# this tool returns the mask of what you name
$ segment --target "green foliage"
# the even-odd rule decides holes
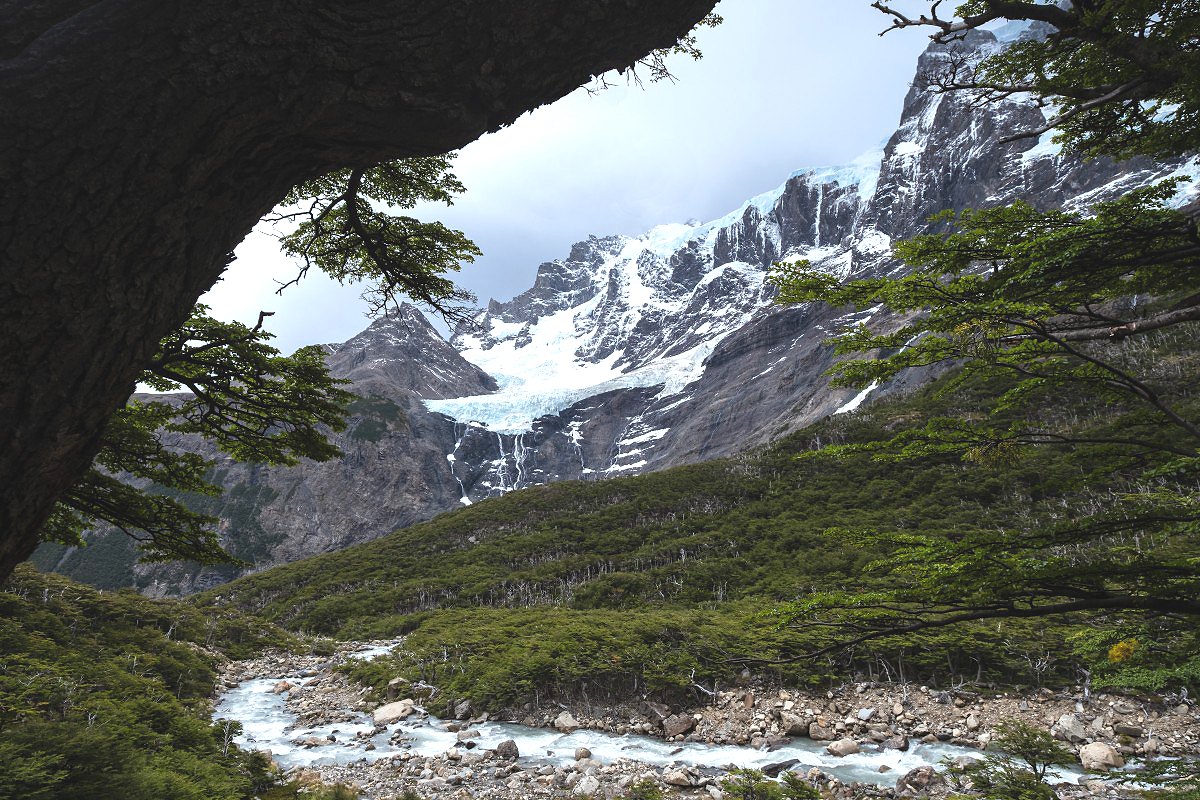
[[[974,397],[975,402],[869,442],[826,450],[821,458],[860,455],[908,463],[951,456],[982,465],[1031,463],[1031,448],[1063,448],[1081,471],[1069,513],[1033,506],[1023,519],[944,534],[901,527],[844,529],[834,534],[856,545],[887,554],[866,567],[879,581],[872,586],[814,593],[790,607],[796,620],[842,626],[845,643],[987,618],[1041,617],[1102,610],[1113,627],[1178,615],[1200,615],[1200,490],[1200,410],[1192,386],[1199,365],[1193,343],[1200,315],[1200,243],[1193,211],[1175,210],[1178,180],[1129,192],[1086,213],[1037,210],[1032,204],[944,213],[931,220],[938,232],[895,244],[893,253],[910,267],[902,276],[840,282],[800,264],[780,266],[774,276],[784,302],[820,301],[863,308],[882,306],[904,322],[884,330],[861,325],[834,336],[835,351],[847,359],[834,368],[836,383],[865,387],[914,367],[956,368],[940,390]],[[971,65],[951,49],[947,73],[932,79],[945,90],[974,90],[988,103],[1027,90],[1061,106],[1059,139],[1088,152],[1174,154],[1200,145],[1194,95],[1184,100],[1200,73],[1195,0],[1165,3],[1112,0],[1067,5],[976,0],[958,7],[959,20],[940,20],[935,13],[914,20],[876,3],[900,27],[933,26],[944,44],[998,18],[1046,22],[1058,30],[1047,37],[1027,39]],[[1125,678],[1144,685],[1161,680],[1190,681],[1190,656],[1177,652],[1176,663],[1154,675],[1123,667]],[[1179,640],[1178,630],[1159,633]]]
[[[902,470],[853,448],[888,439],[900,431],[974,406],[977,390],[945,393],[938,384],[910,397],[829,419],[760,453],[618,480],[541,486],[464,508],[365,544],[241,578],[195,598],[201,604],[234,605],[293,628],[353,639],[410,635],[408,655],[355,673],[379,688],[397,674],[438,684],[490,708],[564,695],[627,695],[635,690],[702,697],[690,683],[729,685],[746,661],[782,680],[808,685],[844,675],[942,682],[967,678],[1036,684],[1075,680],[1075,667],[1095,654],[1068,644],[1068,637],[1093,619],[1079,616],[1052,624],[1022,619],[901,633],[812,662],[802,657],[831,645],[841,634],[798,614],[798,604],[812,603],[827,591],[858,605],[917,576],[920,591],[941,590],[945,576],[968,576],[968,568],[946,563],[961,545],[981,577],[978,593],[1007,591],[1013,580],[1003,551],[991,563],[979,547],[1020,524],[1059,525],[1070,512],[1121,486],[1104,449],[1040,450],[1014,461],[964,464],[949,455],[930,455]],[[921,578],[921,561],[906,550],[919,535],[937,548],[940,577]],[[831,443],[851,450],[838,459],[797,458]],[[646,632],[679,646],[664,654],[647,644]],[[893,531],[876,539],[846,532],[863,530]],[[893,612],[902,618],[913,608],[908,603]]]
[[[395,425],[406,420],[403,411],[393,402],[385,398],[373,396],[369,397],[360,397],[350,404],[346,410],[348,415],[362,418],[354,427],[350,434],[351,438],[364,441],[377,442]]]
[[[481,252],[465,235],[438,222],[423,222],[413,217],[391,213],[393,208],[410,209],[420,202],[451,203],[454,195],[463,191],[463,186],[449,170],[454,155],[388,161],[368,169],[341,169],[295,187],[284,202],[290,210],[274,214],[269,220],[296,224],[293,230],[280,237],[284,252],[301,262],[300,277],[314,266],[343,284],[369,281],[371,286],[364,295],[374,312],[382,312],[402,294],[418,300],[452,318],[465,318],[469,310],[454,306],[457,301],[473,299],[458,289],[446,274],[458,271],[461,261],[471,262]]]
[[[80,546],[83,531],[103,524],[117,528],[136,540],[145,561],[184,559],[208,563],[236,562],[221,546],[214,529],[215,517],[196,511],[186,496],[215,496],[219,490],[205,478],[211,465],[201,457],[165,444],[163,434],[199,435],[211,440],[223,451],[236,458],[275,464],[296,464],[301,457],[324,461],[340,453],[325,437],[325,430],[342,430],[345,405],[354,397],[329,376],[319,348],[309,346],[286,358],[267,343],[272,336],[261,328],[221,322],[207,316],[205,306],[197,306],[187,323],[162,342],[141,380],[158,391],[188,390],[190,394],[177,394],[153,401],[135,399],[112,416],[104,432],[101,448],[89,470],[60,502],[42,534],[44,541]]]
[[[1173,156],[1200,148],[1200,4],[1193,0],[1093,0],[1061,4],[999,0],[971,0],[956,8],[957,19],[939,19],[935,2],[929,14],[912,20],[880,3],[873,4],[893,17],[894,27],[925,26],[939,28],[933,39],[950,44],[966,30],[977,28],[998,19],[1039,21],[1051,25],[1050,36],[1022,41],[979,62],[956,57],[932,81],[947,90],[968,90],[978,95],[981,102],[998,102],[1017,93],[1029,92],[1057,110],[1048,128],[1057,129],[1056,140],[1086,154]]]
[[[0,593],[0,798],[69,798],[124,797],[132,800],[170,798],[250,798],[275,782],[268,759],[230,745],[224,725],[207,720],[208,700],[214,683],[219,649],[235,657],[247,657],[268,645],[289,645],[294,639],[278,629],[230,611],[203,611],[179,603],[149,600],[131,592],[104,592],[20,566]]]
[[[1046,782],[1047,775],[1054,766],[1075,764],[1074,753],[1044,730],[1019,720],[1003,720],[994,727],[994,737],[982,759],[948,764],[948,772],[959,785],[992,800],[1055,800],[1057,794]]]
[[[780,783],[766,777],[761,771],[749,769],[738,769],[730,772],[728,777],[722,780],[721,787],[725,794],[733,800],[818,800],[821,795],[814,787],[792,773],[784,773]]]
[[[663,800],[663,794],[657,783],[654,780],[646,779],[630,785],[626,791],[621,796],[620,800]]]
[[[212,319],[199,304],[185,323],[161,342],[140,380],[158,392],[189,392],[154,401],[134,400],[111,417],[92,467],[57,505],[41,534],[42,541],[74,546],[83,544],[82,533],[101,525],[117,528],[137,541],[144,560],[189,560],[204,563],[241,563],[223,548],[214,530],[215,517],[193,509],[204,502],[186,502],[186,495],[215,495],[219,491],[204,478],[210,465],[198,456],[164,444],[164,433],[205,437],[235,459],[290,466],[303,458],[324,461],[341,454],[325,434],[345,429],[346,406],[356,399],[329,376],[321,348],[312,345],[285,357],[267,343],[273,336],[263,329],[264,311],[254,327]],[[387,162],[368,169],[342,169],[296,186],[284,201],[292,209],[269,218],[292,226],[281,238],[285,252],[301,260],[300,278],[314,265],[340,282],[371,281],[368,295],[373,312],[382,312],[402,294],[422,301],[452,318],[463,313],[452,301],[468,299],[445,275],[480,253],[461,232],[378,208],[410,208],[423,201],[449,202],[464,187],[449,170],[452,155]],[[354,438],[377,442],[391,422],[402,418],[394,404],[366,401],[349,413],[370,413],[350,434]]]

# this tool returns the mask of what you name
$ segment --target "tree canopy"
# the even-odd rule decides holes
[[[833,625],[839,644],[979,619],[1046,616],[1096,610],[1108,614],[1095,650],[1157,638],[1162,648],[1200,615],[1200,410],[1193,390],[1199,359],[1194,343],[1200,312],[1200,205],[1187,199],[1179,180],[1138,188],[1086,211],[1040,210],[1030,203],[946,212],[931,220],[932,233],[894,244],[894,255],[909,267],[902,276],[840,281],[811,269],[806,262],[780,266],[775,276],[784,302],[820,302],[894,311],[891,328],[860,325],[833,336],[836,353],[850,357],[833,368],[836,383],[865,387],[921,365],[956,371],[944,390],[977,399],[977,407],[869,445],[826,450],[822,458],[866,449],[880,459],[901,461],[954,454],[978,463],[1021,459],[1027,447],[1089,448],[1103,453],[1124,489],[1097,495],[1083,485],[1059,518],[1031,518],[1025,526],[944,536],[893,528],[833,532],[889,554],[868,568],[885,581],[869,592],[855,587],[803,597],[788,612],[796,625]],[[1064,3],[974,0],[939,18],[939,2],[919,17],[906,16],[882,1],[872,5],[892,19],[890,30],[927,26],[943,44],[999,20],[1030,23],[1032,34],[977,61],[960,54],[930,81],[939,91],[972,92],[981,105],[1026,92],[1051,113],[1045,128],[1023,132],[1034,137],[1053,129],[1056,142],[1084,156],[1179,158],[1200,149],[1200,122],[1195,105],[1200,74],[1200,3],[1086,0]]]

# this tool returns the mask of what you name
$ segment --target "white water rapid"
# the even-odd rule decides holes
[[[893,785],[898,777],[919,766],[937,763],[945,757],[976,756],[978,751],[945,745],[914,743],[906,753],[894,750],[861,753],[839,758],[829,754],[822,743],[801,738],[769,752],[742,746],[668,742],[645,736],[610,734],[583,729],[567,735],[554,730],[504,723],[488,722],[472,727],[480,736],[473,741],[480,750],[494,749],[502,740],[515,740],[523,761],[565,766],[574,762],[576,748],[588,748],[598,762],[608,763],[624,759],[655,766],[680,765],[719,769],[736,767],[755,768],[796,760],[792,770],[803,772],[814,766],[845,781]],[[282,674],[245,681],[220,695],[213,717],[241,722],[244,731],[237,741],[242,747],[267,752],[284,768],[377,761],[407,752],[424,757],[437,756],[462,745],[441,719],[431,716],[414,716],[366,739],[357,735],[375,729],[370,714],[356,713],[351,721],[304,727],[286,705],[286,695],[272,693],[277,683],[284,680],[297,685],[307,679],[299,674]],[[356,658],[372,658],[388,651],[387,646],[355,653]],[[332,737],[332,743],[310,746],[298,742]]]

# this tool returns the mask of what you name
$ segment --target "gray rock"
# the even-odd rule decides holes
[[[861,752],[860,748],[855,740],[848,738],[844,738],[827,744],[826,750],[832,755],[839,757],[843,757]]]
[[[872,719],[876,715],[877,711],[875,708],[863,708],[858,711],[856,716],[859,721],[866,722]]]
[[[592,758],[592,751],[585,747],[580,747],[575,750],[574,755],[575,760],[579,761]]]
[[[663,782],[672,786],[687,788],[696,786],[698,783],[695,776],[686,769],[669,769],[663,775]]]
[[[1102,742],[1092,742],[1081,747],[1079,753],[1080,762],[1085,770],[1106,772],[1111,769],[1124,766],[1125,761],[1119,753],[1112,746]]]
[[[809,725],[808,732],[809,738],[818,741],[827,741],[834,739],[834,733],[830,728],[822,725],[818,722],[814,721]]]
[[[1133,738],[1141,738],[1144,734],[1144,729],[1137,725],[1126,723],[1117,723],[1113,725],[1114,733],[1121,736],[1125,736]]]
[[[1078,743],[1086,741],[1088,737],[1084,723],[1078,716],[1072,713],[1068,713],[1061,716],[1052,728],[1052,732],[1055,737],[1069,742]]]
[[[518,746],[514,740],[510,739],[499,742],[496,747],[494,753],[500,758],[505,760],[514,761],[518,759],[520,755]]]
[[[592,796],[599,790],[600,786],[599,780],[594,775],[584,775],[575,786],[573,790],[573,794],[579,796]]]
[[[677,714],[664,719],[662,723],[663,731],[665,736],[670,737],[685,735],[696,727],[696,721],[690,714]]]
[[[556,729],[565,733],[571,733],[580,728],[578,721],[569,712],[564,710],[554,720],[553,725]]]
[[[378,707],[372,713],[373,723],[378,726],[386,726],[402,720],[406,719],[414,713],[415,709],[414,701],[410,699],[405,699]]]
[[[454,706],[454,715],[456,720],[466,720],[471,716],[472,708],[471,704],[469,700],[464,700]]]
[[[780,728],[787,736],[803,736],[808,734],[810,721],[807,717],[803,717],[792,712],[784,711],[779,714],[779,722]]]
[[[945,785],[945,779],[931,764],[912,769],[898,780],[895,787],[898,794],[904,795],[928,796],[932,790]]]
[[[902,735],[886,738],[880,745],[881,749],[886,750],[893,750],[905,752],[909,749],[910,745],[909,737]]]

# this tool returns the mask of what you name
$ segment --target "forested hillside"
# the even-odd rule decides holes
[[[826,420],[758,453],[621,480],[541,486],[465,508],[361,546],[249,576],[198,598],[203,605],[232,606],[297,630],[360,638],[409,634],[406,661],[378,669],[377,679],[393,667],[493,705],[522,702],[547,692],[672,693],[694,691],[694,682],[730,681],[745,665],[801,682],[860,673],[941,683],[982,679],[1026,684],[1077,679],[1079,667],[1093,668],[1096,682],[1111,680],[1153,689],[1197,680],[1195,634],[1164,635],[1165,648],[1149,662],[1110,663],[1101,657],[1121,636],[1121,614],[1108,615],[1098,637],[1081,616],[1055,623],[1014,619],[886,638],[806,660],[844,634],[794,620],[796,603],[816,592],[843,588],[863,593],[892,583],[887,546],[851,544],[847,532],[864,529],[919,532],[948,540],[1040,521],[1049,527],[1103,501],[1146,467],[1145,455],[1125,456],[1111,443],[1037,449],[979,463],[950,454],[931,455],[903,464],[853,450],[831,457],[823,447],[881,441],[938,417],[970,418],[979,399],[1001,387],[944,381],[910,396]],[[1194,373],[1195,355],[1179,330],[1155,345],[1178,365],[1181,382]],[[1074,424],[1110,438],[1138,419],[1099,412]],[[1050,403],[1041,412],[1053,416],[1060,411]]]

